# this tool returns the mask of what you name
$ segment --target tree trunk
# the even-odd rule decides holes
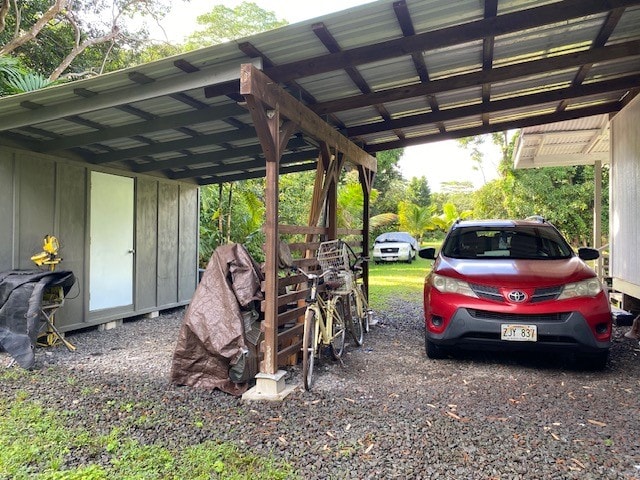
[[[231,228],[232,206],[232,199],[233,183],[229,184],[228,206],[227,229],[227,234],[226,243],[230,243],[231,241]]]
[[[47,24],[51,20],[67,8],[70,0],[56,0],[54,4],[46,11],[30,29],[21,35],[15,37],[1,48],[0,49],[0,55],[5,55],[10,53],[30,41],[34,39]]]

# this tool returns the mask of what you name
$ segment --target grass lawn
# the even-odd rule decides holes
[[[371,308],[375,310],[388,308],[391,299],[397,299],[415,301],[421,302],[423,289],[424,279],[431,267],[432,261],[417,257],[411,264],[403,263],[382,263],[377,265],[373,262],[370,263],[369,276],[369,283],[370,287],[369,298]]]

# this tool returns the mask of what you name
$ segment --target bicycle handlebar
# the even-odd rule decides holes
[[[322,279],[323,278],[330,273],[333,273],[338,271],[337,269],[333,268],[326,270],[321,274],[320,275],[313,273],[311,273],[307,272],[296,266],[294,266],[290,268],[292,271],[303,274],[307,279],[313,281],[317,279],[318,280]]]

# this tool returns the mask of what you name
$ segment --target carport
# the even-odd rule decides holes
[[[279,313],[278,306],[293,299],[278,297],[277,242],[282,234],[306,233],[307,243],[293,246],[300,251],[314,250],[319,239],[358,233],[363,251],[368,251],[368,201],[376,170],[375,152],[436,141],[600,115],[613,115],[629,106],[640,87],[640,0],[482,1],[382,0],[324,17],[87,80],[0,99],[0,167],[3,172],[0,188],[14,193],[0,204],[0,221],[13,228],[2,233],[1,267],[20,267],[16,246],[24,236],[16,219],[24,206],[15,202],[15,185],[38,192],[37,178],[20,177],[20,162],[24,151],[61,169],[68,165],[145,181],[156,178],[163,183],[198,186],[266,176],[266,247],[263,360],[259,368],[263,392],[278,396],[284,388],[278,368],[299,348],[299,325],[283,331],[282,327],[301,312]],[[280,175],[316,169],[316,185],[308,225],[298,227],[278,224],[278,179]],[[363,229],[357,232],[338,231],[336,224],[336,180],[346,164],[358,169],[364,194]],[[85,286],[89,275],[89,249],[85,244],[78,259]],[[426,176],[431,163],[447,159],[423,159]],[[639,163],[637,150],[624,153]],[[638,138],[638,115],[632,128]],[[135,303],[126,315],[139,313]],[[81,239],[88,235],[86,228],[76,234]],[[58,207],[50,215],[61,216]],[[56,231],[61,237],[73,233]]]

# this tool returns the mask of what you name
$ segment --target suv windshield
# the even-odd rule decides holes
[[[442,248],[442,255],[453,258],[502,258],[506,257],[524,259],[566,259],[573,255],[571,248],[563,238],[554,228],[531,226],[485,227],[463,227],[453,230],[447,238]]]

